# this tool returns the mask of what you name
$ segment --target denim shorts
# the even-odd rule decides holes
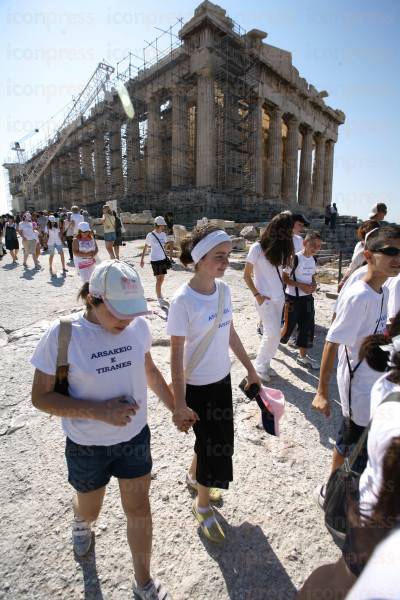
[[[50,256],[54,256],[56,249],[59,255],[63,253],[63,246],[60,244],[56,244],[48,247],[49,253]]]
[[[115,232],[107,232],[109,233],[104,233],[104,241],[108,242],[109,241],[116,241],[117,237]]]
[[[152,468],[152,460],[150,446],[150,431],[147,424],[139,434],[128,441],[109,446],[88,446],[77,444],[67,437],[65,452],[68,470],[68,481],[78,492],[83,493],[93,491],[103,487],[108,484],[112,476],[121,479],[131,479],[141,477],[150,473]]]

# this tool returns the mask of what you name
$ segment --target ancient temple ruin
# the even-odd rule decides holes
[[[60,206],[81,205],[96,213],[105,201],[117,199],[120,209],[135,212],[150,208],[155,214],[171,210],[182,222],[191,223],[203,215],[247,221],[264,219],[276,206],[299,207],[306,212],[322,212],[325,205],[331,202],[334,153],[339,127],[345,120],[344,112],[330,108],[325,102],[327,91],[319,92],[302,77],[293,65],[291,53],[265,43],[266,33],[257,29],[245,32],[226,15],[226,10],[205,0],[195,11],[193,18],[180,26],[167,52],[157,52],[152,65],[145,61],[136,70],[131,63],[125,71],[117,74],[114,86],[123,80],[134,105],[134,119],[127,118],[114,87],[76,122],[73,132],[30,192],[23,194],[21,184],[23,173],[18,162],[6,162],[14,208],[55,209]],[[41,148],[28,159],[23,169],[28,168],[40,157]]]

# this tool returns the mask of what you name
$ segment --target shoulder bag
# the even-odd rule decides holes
[[[157,239],[157,240],[160,246],[161,247],[165,257],[165,260],[166,268],[169,269],[173,266],[172,265],[171,261],[166,254],[164,247],[157,235],[153,232],[150,233]]]

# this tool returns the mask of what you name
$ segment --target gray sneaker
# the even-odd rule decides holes
[[[75,518],[72,525],[72,535],[73,549],[77,556],[82,557],[87,554],[91,546],[92,540],[92,534],[91,525],[89,522]]]
[[[170,596],[166,590],[160,582],[156,579],[151,579],[143,588],[134,583],[133,588],[134,598],[137,600],[172,600]]]
[[[318,486],[314,489],[313,494],[313,498],[316,504],[322,509],[323,509],[325,500],[326,488],[326,484],[320,485],[322,484],[318,484]]]
[[[301,365],[307,368],[310,368],[314,370],[318,370],[320,367],[320,363],[314,359],[307,355],[304,357],[298,357],[297,362]]]

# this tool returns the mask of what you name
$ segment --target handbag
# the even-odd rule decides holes
[[[165,257],[165,262],[167,270],[173,267],[171,261],[166,254],[164,247],[158,237],[153,233],[155,232],[151,232],[154,237],[156,238],[162,249]]]
[[[352,452],[350,457],[346,458],[343,465],[337,469],[331,474],[326,486],[325,497],[323,508],[325,515],[325,524],[328,530],[333,534],[344,539],[347,529],[347,514],[350,499],[354,493],[358,494],[358,485],[361,474],[354,469],[354,465],[364,447],[373,419],[371,419],[368,425],[364,430]],[[389,401],[393,401],[400,402],[400,392],[393,392],[384,399],[379,406]]]
[[[362,362],[360,359],[352,370],[351,366],[347,348],[345,345],[345,351],[347,364],[349,371],[350,376],[348,397],[349,403],[349,417],[343,417],[343,440],[346,445],[350,445],[357,441],[357,428],[354,427],[354,423],[352,419],[351,398],[352,400],[351,389],[352,382],[355,373],[359,367]],[[383,308],[384,297],[384,293],[382,290],[382,295],[380,311],[376,326],[372,335],[375,335],[379,326]]]
[[[58,341],[58,349],[56,366],[56,370],[54,390],[55,391],[63,395],[68,395],[68,374],[69,370],[68,355],[68,349],[71,338],[72,330],[72,323],[70,319],[66,318],[61,318],[60,323]]]

